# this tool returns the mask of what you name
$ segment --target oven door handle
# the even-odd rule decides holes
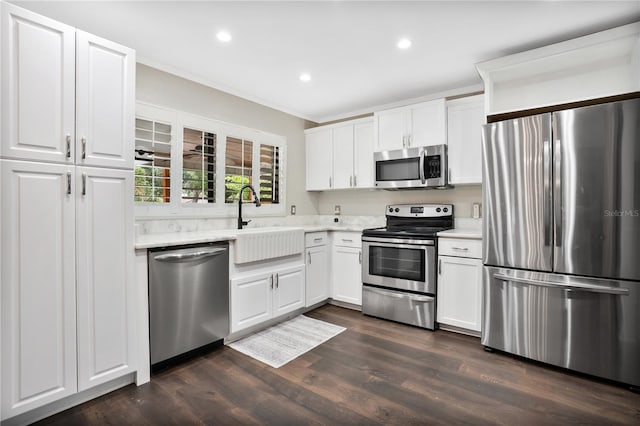
[[[411,293],[402,293],[382,290],[372,287],[366,286],[366,291],[381,295],[388,297],[403,299],[408,299],[417,302],[432,303],[436,300],[432,297],[428,296],[422,296]]]
[[[409,240],[401,239],[385,238],[363,237],[362,240],[363,243],[369,243],[369,245],[379,245],[389,247],[416,248],[414,246],[435,246],[435,240]]]

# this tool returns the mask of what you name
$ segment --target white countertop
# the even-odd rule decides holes
[[[135,245],[135,249],[143,249],[201,243],[223,241],[231,241],[236,239],[238,234],[244,232],[257,232],[273,230],[280,227],[282,230],[301,229],[306,233],[310,232],[329,231],[360,232],[365,228],[359,226],[334,224],[336,225],[310,225],[274,227],[252,227],[241,230],[235,229],[226,229],[186,232],[173,232],[137,235]]]
[[[439,232],[438,231],[437,236],[440,237],[452,238],[475,239],[482,239],[482,230],[478,228],[456,228],[448,230]]]

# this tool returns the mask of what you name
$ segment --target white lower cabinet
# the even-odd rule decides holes
[[[231,279],[231,310],[230,315],[231,333],[233,333],[295,310],[305,305],[305,283],[304,264],[277,269],[272,272],[261,272]]]
[[[361,306],[362,302],[362,260],[361,237],[361,233],[335,232],[333,236],[334,240],[332,254],[332,298],[335,300]]]
[[[438,261],[437,321],[444,326],[448,325],[472,332],[476,334],[481,331],[482,287],[482,260],[477,258],[459,257],[440,255]],[[465,242],[458,242],[455,246],[464,246]],[[478,242],[473,240],[474,244]]]
[[[327,245],[328,235],[326,232],[314,232],[305,234],[306,258],[306,271],[305,284],[306,288],[305,295],[306,301],[305,306],[309,307],[315,304],[323,301],[329,298],[330,294],[329,258]]]
[[[2,419],[6,419],[134,371],[135,341],[133,286],[133,172],[18,161],[0,160],[2,175],[1,209],[2,257],[2,298]]]

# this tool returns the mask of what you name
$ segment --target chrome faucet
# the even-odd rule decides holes
[[[250,221],[242,221],[242,196],[243,192],[246,188],[250,189],[252,193],[254,198],[256,207],[260,207],[260,201],[254,189],[251,185],[247,184],[240,189],[239,193],[238,216],[238,222],[237,229],[243,229],[243,225],[247,225]]]

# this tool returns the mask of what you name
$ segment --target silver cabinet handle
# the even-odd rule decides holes
[[[276,273],[275,278],[275,285],[277,289],[279,286],[279,275],[280,274]]]
[[[353,177],[353,186],[356,187],[357,187],[357,177],[355,174]]]
[[[67,172],[67,190],[66,194],[69,195],[71,194],[71,172]]]
[[[194,260],[219,255],[227,251],[227,248],[216,248],[208,250],[204,250],[191,253],[173,253],[161,254],[154,257],[154,259],[158,261],[169,262],[176,262]]]
[[[308,262],[310,266],[311,264],[311,255],[309,250],[308,252]]]
[[[441,275],[442,273],[442,261],[440,258],[438,261],[438,275]]]
[[[322,241],[322,237],[317,237],[319,238],[314,238],[314,240],[312,241],[316,242],[320,242]]]
[[[345,242],[353,242],[353,241],[352,239],[348,239],[342,238],[342,241]]]
[[[332,185],[332,179],[333,178],[329,177],[329,186],[331,189]]]
[[[411,141],[412,135],[407,135],[407,147],[410,147],[411,145]]]
[[[359,254],[359,264],[362,264],[362,252],[360,249]]]
[[[469,249],[470,248],[460,247],[450,247],[454,250],[463,251],[468,251]]]
[[[270,288],[273,289],[274,287],[274,277],[273,273],[270,277]]]
[[[66,136],[66,156],[67,158],[71,158],[71,136],[72,135],[68,134]]]
[[[505,274],[497,273],[493,275],[495,279],[506,281],[515,282],[537,286],[557,288],[558,289],[570,291],[576,291],[591,292],[615,295],[629,295],[629,290],[624,288],[610,287],[605,287],[587,284],[559,282],[548,280],[537,280],[528,278],[512,277]]]
[[[82,196],[86,196],[86,187],[87,175],[88,174],[84,173],[82,175]]]
[[[351,174],[350,179],[349,186],[352,187],[353,187],[353,177]]]
[[[86,137],[82,137],[81,140],[82,150],[82,154],[81,158],[84,159],[86,158],[86,146],[87,140],[86,142]]]
[[[403,135],[402,138],[402,142],[403,148],[406,148],[406,135]]]
[[[448,170],[448,181],[451,182],[452,178],[452,170],[450,167]]]

